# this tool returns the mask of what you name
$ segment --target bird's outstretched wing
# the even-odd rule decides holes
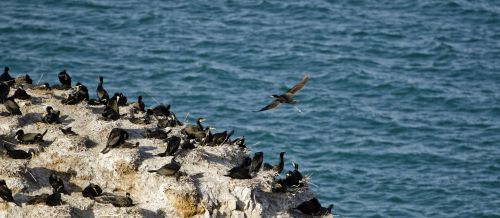
[[[287,91],[286,93],[295,94],[303,88],[309,79],[309,74],[307,73],[305,73],[303,79],[294,86]]]
[[[263,108],[258,111],[258,112],[267,110],[272,109],[278,107],[281,103],[277,100],[275,100]]]

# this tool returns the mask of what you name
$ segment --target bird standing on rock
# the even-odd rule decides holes
[[[83,197],[94,198],[101,195],[103,191],[102,190],[98,185],[91,183],[82,191],[82,193]]]
[[[15,135],[17,140],[21,142],[22,143],[27,143],[29,144],[43,142],[43,138],[45,134],[46,134],[48,130],[45,130],[45,132],[41,134],[39,133],[23,133],[25,132],[21,129],[17,131]]]
[[[65,190],[64,184],[62,179],[59,177],[54,173],[52,173],[49,177],[49,183],[55,191],[55,192],[62,193],[69,195],[69,192]]]
[[[0,197],[5,201],[10,202],[14,202],[14,199],[12,195],[12,192],[8,187],[5,180],[1,179],[0,182]]]
[[[99,83],[96,90],[97,94],[98,100],[102,102],[105,100],[109,100],[109,96],[106,90],[104,89],[103,84],[103,76],[99,77],[100,82]]]
[[[7,154],[10,158],[15,159],[31,159],[35,154],[35,150],[31,149],[27,150],[29,151],[27,152],[23,150],[14,149],[10,148],[4,143],[3,146],[7,152]]]
[[[294,95],[302,89],[309,79],[309,76],[306,72],[302,80],[286,92],[284,94],[280,95],[272,94],[274,95],[270,96],[276,99],[268,105],[258,111],[263,111],[271,109],[278,107],[281,103],[295,104],[297,103],[293,98]]]
[[[108,136],[108,140],[106,146],[106,147],[100,152],[104,154],[110,151],[111,148],[116,148],[118,147],[125,142],[125,140],[129,138],[129,134],[124,130],[119,128],[113,128]]]
[[[227,175],[224,175],[235,179],[250,179],[252,178],[250,174],[250,168],[252,161],[250,157],[246,157],[240,165],[232,168],[229,170]]]
[[[328,208],[322,207],[320,203],[317,198],[313,198],[310,200],[302,203],[296,208],[299,210],[303,213],[307,215],[317,216],[321,216],[331,214],[331,211],[333,207],[333,204],[329,205],[329,207]]]
[[[256,152],[253,157],[251,162],[250,171],[252,173],[257,173],[260,169],[262,165],[263,159],[263,152]]]
[[[65,90],[70,89],[71,87],[71,78],[67,72],[66,71],[65,69],[58,74],[58,78],[61,84],[61,88]]]
[[[166,156],[170,156],[174,154],[178,149],[180,145],[181,141],[181,138],[177,136],[172,136],[172,137],[166,140],[167,144],[166,152],[158,154],[158,156],[164,157]]]
[[[46,109],[47,114],[42,118],[43,122],[50,124],[55,124],[53,123],[59,124],[60,122],[59,115],[60,117],[60,111],[58,111],[54,110],[51,106],[47,106]]]
[[[6,101],[4,101],[4,106],[10,114],[11,115],[22,115],[22,113],[19,106],[15,101],[13,97],[11,96],[12,97],[8,97]]]
[[[15,79],[11,77],[9,73],[10,69],[9,67],[5,67],[4,70],[3,74],[1,75],[0,76],[0,82],[5,81],[11,81]]]
[[[264,169],[269,170],[274,170],[279,174],[283,171],[284,165],[284,156],[285,152],[281,152],[280,155],[280,161],[277,165],[273,166],[267,163],[264,164]]]
[[[177,175],[178,177],[178,173],[181,167],[181,166],[177,161],[176,163],[175,158],[173,158],[170,163],[167,164],[156,170],[148,170],[148,172],[153,173],[157,173],[158,175],[167,176],[172,176]]]
[[[133,103],[132,106],[134,110],[134,112],[145,112],[145,105],[143,101],[142,100],[142,96],[139,96],[138,99],[138,101]]]
[[[17,88],[12,96],[14,98],[24,100],[29,100],[31,97],[24,89],[20,87],[21,88]]]
[[[107,204],[111,204],[116,207],[128,207],[133,206],[133,201],[130,197],[130,193],[126,193],[126,196],[110,195],[104,195],[96,197],[93,199],[97,202]]]
[[[103,113],[102,114],[103,117],[108,120],[116,120],[120,119],[121,116],[119,112],[119,107],[118,102],[120,98],[119,96],[115,99],[110,100],[108,103],[107,103]]]

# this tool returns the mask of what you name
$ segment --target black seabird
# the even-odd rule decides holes
[[[118,104],[118,106],[126,106],[127,104],[127,97],[121,93],[115,93],[110,100],[116,99],[116,100]]]
[[[297,208],[299,210],[303,213],[307,215],[317,216],[321,216],[331,214],[331,211],[333,207],[333,204],[329,205],[329,207],[328,208],[322,207],[317,198],[313,198],[313,199],[304,202],[300,204]]]
[[[1,75],[0,76],[0,82],[3,81],[11,81],[15,79],[11,77],[9,73],[10,69],[9,67],[5,67],[4,70],[3,74]]]
[[[172,136],[172,137],[166,140],[167,144],[166,152],[158,154],[158,156],[164,157],[167,156],[172,156],[178,149],[180,145],[181,139],[180,137],[176,136]]]
[[[246,148],[245,139],[245,138],[243,135],[242,137],[234,139],[231,143],[232,144],[236,145],[241,148]]]
[[[8,97],[6,101],[4,101],[4,105],[8,112],[12,115],[22,115],[22,113],[19,106],[15,101],[13,97],[11,96],[12,97]]]
[[[181,148],[184,149],[194,149],[195,147],[195,141],[192,139],[186,139],[186,141],[185,139],[181,145]]]
[[[165,106],[162,104],[159,105],[151,109],[148,109],[147,112],[150,115],[163,116],[168,117],[170,114],[170,105]]]
[[[250,170],[251,163],[252,161],[250,157],[246,157],[240,165],[232,168],[232,169],[229,170],[227,175],[224,175],[235,179],[251,179]]]
[[[156,170],[148,170],[148,172],[153,173],[157,173],[158,175],[167,176],[171,176],[178,175],[178,173],[181,167],[181,165],[173,159],[171,159],[173,160],[169,163]]]
[[[139,111],[140,112],[145,112],[145,105],[143,101],[142,100],[142,96],[139,96],[138,99],[138,101],[133,103],[132,106],[135,112]]]
[[[167,132],[164,131],[160,129],[157,129],[153,130],[147,129],[146,132],[146,137],[149,138],[164,139],[168,138],[168,134],[173,130],[171,129]]]
[[[4,82],[0,81],[0,103],[3,103],[7,98],[9,94],[10,90],[10,89],[9,85],[5,84]]]
[[[61,195],[58,191],[57,193],[54,189],[53,194],[43,194],[34,196],[29,198],[27,202],[28,206],[29,205],[44,203],[49,206],[55,206],[62,205],[62,202]]]
[[[107,100],[105,101],[109,100],[109,96],[107,92],[103,87],[103,77],[101,77],[103,76],[99,77],[100,82],[99,83],[96,90],[98,99],[100,101]]]
[[[109,152],[111,148],[116,148],[118,147],[125,142],[126,139],[128,139],[129,135],[125,130],[118,128],[113,128],[110,133],[108,137],[108,140],[106,146],[101,152],[102,154]]]
[[[22,143],[29,143],[27,144],[43,142],[43,138],[45,134],[46,134],[48,130],[45,130],[45,132],[41,134],[39,133],[23,133],[25,132],[21,129],[15,133],[16,139]]]
[[[182,131],[187,135],[188,139],[194,139],[201,140],[205,138],[206,136],[205,128],[203,127],[202,122],[206,120],[205,119],[200,117],[200,118],[197,119],[197,125],[190,125],[184,128]]]
[[[234,130],[233,130],[230,132],[229,133],[226,131],[219,133],[211,134],[210,129],[209,131],[209,136],[206,142],[204,142],[215,146],[217,146],[223,144],[228,141],[231,136],[234,132]]]
[[[103,113],[102,114],[103,117],[108,120],[116,120],[120,119],[121,116],[119,112],[119,106],[117,101],[119,101],[120,97],[119,97],[116,99],[110,100],[106,105],[106,106]]]
[[[87,102],[90,98],[89,97],[88,88],[79,82],[77,82],[76,86],[75,84],[76,91],[74,95],[80,102],[86,100]]]
[[[250,168],[250,172],[255,173],[256,173],[260,170],[263,160],[263,152],[256,152],[251,162]]]
[[[18,99],[25,100],[29,100],[31,97],[24,89],[20,87],[21,88],[17,88],[14,93],[12,97]]]
[[[264,169],[269,170],[274,170],[279,174],[283,171],[284,165],[284,156],[285,152],[281,152],[280,155],[280,161],[277,165],[273,166],[267,163],[264,164]]]
[[[70,89],[71,87],[71,78],[67,72],[66,71],[65,69],[58,74],[58,78],[61,84],[61,88],[65,90]]]
[[[10,202],[14,202],[15,204],[14,199],[12,195],[12,192],[8,187],[5,180],[1,179],[0,182],[0,197],[5,201]]]
[[[150,119],[148,115],[147,114],[143,117],[135,117],[134,113],[134,109],[132,108],[131,107],[129,113],[130,117],[128,119],[130,122],[135,124],[142,125],[150,124]]]
[[[47,106],[46,109],[47,114],[42,118],[42,121],[49,124],[53,124],[55,123],[59,124],[60,122],[59,115],[60,117],[60,111],[58,111],[54,110],[51,106]]]
[[[92,183],[90,183],[87,187],[83,189],[82,193],[83,197],[92,198],[96,197],[101,195],[103,191],[102,190],[99,186]]]
[[[14,149],[10,148],[4,143],[3,146],[7,152],[7,154],[10,158],[15,159],[30,159],[35,155],[35,151],[33,149],[29,149],[28,152],[27,152],[23,150]]]
[[[51,185],[55,192],[62,193],[69,195],[69,192],[65,190],[64,184],[62,179],[59,177],[54,173],[52,173],[49,177],[49,184]]]
[[[63,132],[64,135],[79,135],[73,131],[72,132],[72,127],[68,127],[65,129],[61,127],[60,129],[62,133]]]
[[[302,89],[309,79],[309,76],[306,72],[302,80],[282,95],[277,95],[273,94],[271,97],[276,98],[273,102],[258,111],[263,111],[271,109],[278,107],[281,103],[295,104],[297,103],[293,98],[294,95]]]
[[[29,75],[25,75],[23,76],[17,76],[14,80],[16,84],[30,84],[30,85],[32,84],[32,80]]]
[[[294,169],[293,171],[289,171],[286,173],[285,182],[288,187],[297,188],[303,187],[304,185],[303,181],[303,177],[301,173],[300,173],[298,169],[299,165],[294,162],[292,162],[292,167],[293,165]]]
[[[128,207],[133,206],[133,201],[130,197],[130,193],[126,193],[126,196],[122,196],[112,195],[111,194],[99,196],[94,198],[95,201],[100,203],[107,204],[111,204],[116,207]]]

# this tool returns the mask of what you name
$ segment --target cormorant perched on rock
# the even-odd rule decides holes
[[[171,176],[178,175],[178,173],[181,167],[181,165],[173,159],[172,159],[170,163],[167,164],[156,170],[148,170],[148,172],[153,173],[157,173],[158,175],[167,176]]]
[[[223,144],[228,141],[231,136],[234,132],[234,130],[233,130],[230,132],[229,133],[226,131],[219,133],[211,134],[210,129],[209,131],[209,135],[205,143],[209,145],[216,146]]]
[[[116,148],[118,147],[125,142],[126,139],[128,139],[129,135],[125,130],[118,128],[113,128],[110,133],[108,137],[108,140],[106,146],[101,152],[102,154],[109,152],[111,148]]]
[[[79,135],[73,131],[72,132],[72,127],[68,127],[65,129],[61,127],[60,129],[63,133],[65,135]]]
[[[61,193],[69,195],[69,192],[65,190],[64,184],[62,179],[59,177],[54,173],[52,173],[49,177],[49,184],[51,185],[55,192]]]
[[[192,139],[186,139],[186,141],[185,139],[181,145],[181,148],[184,149],[194,149],[195,147],[195,141]]]
[[[284,154],[287,152],[281,152],[280,155],[280,161],[277,165],[273,166],[267,163],[264,163],[264,169],[269,170],[274,170],[279,174],[283,171],[284,165]]]
[[[142,125],[150,124],[150,119],[148,115],[147,114],[143,117],[135,117],[134,113],[134,109],[132,108],[131,107],[129,113],[130,117],[128,118],[130,122],[135,124]]]
[[[12,115],[22,115],[22,111],[21,113],[19,105],[15,102],[13,96],[9,97],[4,101],[4,105],[8,112]]]
[[[206,120],[205,119],[200,117],[200,118],[197,119],[197,125],[189,125],[182,130],[186,135],[187,135],[188,139],[196,139],[199,141],[205,138],[206,136],[205,128],[204,128],[201,123]]]
[[[17,76],[14,80],[16,84],[30,84],[30,85],[32,84],[32,80],[29,75],[25,75],[23,76]]]
[[[76,90],[75,96],[80,102],[86,100],[87,102],[90,98],[89,97],[88,88],[79,82],[77,82],[75,86]]]
[[[12,197],[12,192],[8,187],[5,180],[1,179],[0,182],[0,197],[5,201],[10,202],[14,202],[13,195]]]
[[[252,173],[257,173],[260,169],[262,165],[263,159],[263,152],[256,152],[251,162],[250,171]]]
[[[5,67],[4,70],[3,74],[1,75],[0,76],[0,82],[5,81],[11,81],[15,79],[11,77],[9,73],[10,69],[9,67]]]
[[[168,134],[173,131],[172,130],[171,128],[168,132],[166,132],[160,129],[157,129],[153,130],[147,129],[146,132],[146,137],[149,138],[164,139],[168,138]]]
[[[35,151],[33,149],[29,149],[28,152],[21,150],[9,148],[4,142],[3,145],[3,146],[7,152],[7,154],[10,158],[17,159],[30,159],[35,155]]]
[[[45,134],[46,134],[48,130],[45,130],[45,132],[41,134],[39,133],[23,133],[25,132],[21,129],[15,133],[16,139],[22,143],[29,143],[27,144],[43,142],[43,138]]]
[[[160,128],[172,127],[181,126],[182,124],[177,118],[175,114],[172,112],[170,112],[170,115],[164,119],[156,117],[158,122],[157,123],[157,127]]]
[[[58,74],[58,78],[61,84],[61,88],[65,90],[70,89],[71,87],[71,78],[67,72],[66,71],[65,69]]]
[[[31,97],[24,89],[20,87],[21,88],[17,88],[14,93],[12,97],[18,99],[25,100],[29,100]]]
[[[278,107],[281,103],[295,104],[297,103],[293,98],[294,95],[302,89],[309,79],[309,76],[306,72],[302,80],[282,95],[277,95],[273,94],[271,97],[276,98],[273,102],[258,111],[263,111],[271,109]]]
[[[127,97],[121,93],[115,93],[110,100],[112,100],[116,99],[118,106],[126,106],[127,104]]]
[[[329,207],[328,208],[322,207],[317,198],[313,198],[313,199],[304,202],[300,204],[297,208],[299,210],[303,213],[307,215],[317,216],[321,216],[331,214],[331,211],[333,207],[333,204],[329,205]]]
[[[176,136],[172,136],[172,137],[166,140],[167,144],[166,152],[158,154],[158,156],[164,157],[167,156],[172,156],[178,149],[180,145],[181,139],[180,137]]]
[[[243,135],[242,137],[234,139],[231,143],[231,144],[238,145],[238,147],[242,148],[246,148],[245,139],[245,138]]]
[[[227,175],[224,175],[235,179],[250,179],[252,178],[250,174],[250,168],[252,161],[250,157],[246,157],[240,165],[232,168],[232,169],[229,170]]]
[[[292,167],[293,165],[294,169],[293,171],[288,171],[285,178],[285,182],[288,187],[296,188],[299,187],[303,187],[304,185],[303,180],[302,182],[303,177],[301,173],[300,173],[298,169],[299,165],[294,162],[292,162]]]
[[[92,198],[96,197],[101,195],[103,191],[102,190],[99,186],[92,183],[91,182],[88,186],[83,189],[82,193],[83,197]]]
[[[147,112],[150,115],[163,116],[168,117],[170,114],[170,105],[165,106],[162,104],[160,104],[152,109],[148,109]]]
[[[34,197],[29,197],[27,204],[30,205],[44,203],[49,206],[57,206],[62,204],[61,194],[58,191],[57,193],[54,189],[53,194],[49,194],[51,195],[45,193],[40,195],[32,196]]]
[[[103,76],[99,77],[100,82],[99,83],[96,90],[98,99],[99,101],[108,100],[109,100],[109,96],[107,92],[103,87],[103,77],[101,77]]]
[[[141,112],[145,112],[145,105],[143,101],[142,100],[142,96],[139,96],[138,99],[138,101],[133,103],[132,106],[134,110],[134,112],[138,112],[137,111]]]
[[[119,95],[117,98],[109,101],[106,106],[102,115],[105,119],[112,120],[116,120],[120,119],[121,115],[120,117],[118,102],[120,98]]]
[[[97,202],[105,204],[111,204],[116,207],[128,207],[133,206],[133,201],[130,197],[130,193],[126,193],[126,196],[119,196],[112,194],[104,195],[96,197],[93,199]]]
[[[60,111],[58,111],[54,110],[51,106],[47,106],[46,109],[47,114],[42,118],[43,122],[50,124],[54,124],[55,123],[59,124],[60,122],[59,115],[60,117]]]
[[[0,82],[0,103],[2,103],[6,100],[8,96],[10,91],[10,86],[5,83],[1,81]]]

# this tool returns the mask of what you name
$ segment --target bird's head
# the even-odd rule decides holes
[[[24,135],[24,131],[22,129],[18,130],[15,134],[16,136],[23,135]]]
[[[281,152],[280,155],[280,157],[283,157],[286,152]]]
[[[207,119],[201,117],[197,119],[197,122],[203,122]]]
[[[5,67],[4,69],[4,73],[8,73],[10,69],[9,67]]]
[[[273,98],[279,98],[279,95],[274,94],[269,97]]]
[[[53,109],[51,106],[47,106],[46,108],[46,112],[49,113],[50,113],[54,110]]]

